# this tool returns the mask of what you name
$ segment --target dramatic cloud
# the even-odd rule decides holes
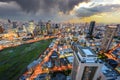
[[[99,14],[106,13],[104,14],[110,13],[114,13],[113,17],[114,16],[119,14],[117,13],[120,12],[120,0],[0,0],[0,18],[14,19],[21,20],[28,20],[32,19],[37,20],[35,19],[40,20],[38,19],[48,20],[50,19],[56,21],[61,21],[66,20],[66,21],[73,18],[77,18],[81,19],[92,16],[103,16]]]
[[[98,3],[92,2],[94,3],[90,2],[88,3],[82,3],[77,6],[75,10],[74,8],[74,13],[75,13],[77,17],[89,17],[90,16],[99,14],[108,12],[112,12],[112,13],[119,10],[120,8],[120,4],[118,3],[119,4],[115,3],[110,2],[112,3],[108,2],[104,2],[106,3],[100,2],[102,3]]]
[[[65,13],[68,12],[73,9],[75,5],[77,5],[81,2],[88,2],[90,0],[58,0],[58,5],[60,10],[61,11]],[[57,0],[56,0],[56,1],[57,1]]]
[[[20,6],[24,11],[29,12],[36,12],[40,10],[43,11],[47,12],[48,10],[48,12],[51,11],[52,8],[58,7],[60,11],[63,11],[65,13],[73,9],[75,5],[79,4],[80,2],[89,1],[87,0],[0,0],[2,2],[9,2],[13,1],[17,3],[19,6],[20,4]]]
[[[19,6],[14,2],[7,3],[1,2],[0,3],[0,17],[3,18],[1,17],[6,18],[15,17],[19,16],[18,17],[22,15],[23,15],[25,14],[21,11]]]
[[[87,2],[90,0],[0,0],[0,18],[9,18],[14,19],[12,18],[17,19],[15,18],[23,19],[21,18],[28,19],[38,19],[38,18],[47,20],[50,19],[55,20],[56,17],[56,20],[61,20],[59,19],[64,20],[68,19],[72,16],[68,14],[72,9],[73,11],[74,6],[75,6],[82,2]],[[62,12],[63,14],[61,17],[59,14],[59,12]],[[69,16],[66,16],[67,15]]]

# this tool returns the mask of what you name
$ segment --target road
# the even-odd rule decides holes
[[[55,66],[52,68],[47,68],[43,69],[42,66],[43,64],[49,61],[50,57],[55,49],[57,49],[58,45],[57,43],[55,44],[54,44],[52,48],[49,49],[48,47],[46,50],[50,50],[48,54],[43,58],[42,62],[37,65],[34,69],[33,73],[29,76],[29,80],[34,80],[39,74],[52,72],[63,71],[67,70],[72,69],[72,65],[70,64],[69,64],[65,66]],[[29,74],[29,72],[25,72],[24,76],[30,75]],[[51,38],[53,38],[52,36]],[[59,55],[59,57],[60,57],[60,56]]]

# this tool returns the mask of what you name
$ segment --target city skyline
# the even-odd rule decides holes
[[[116,80],[120,80],[120,30],[120,26],[119,24],[113,25],[110,24],[106,25],[96,23],[96,21],[92,21],[89,23],[56,23],[51,20],[47,22],[42,22],[42,20],[37,23],[33,20],[25,22],[18,21],[14,21],[10,19],[7,19],[7,21],[0,21],[0,62],[1,60],[0,69],[0,80],[42,80],[40,79],[49,80],[89,80],[106,80],[111,79]]]
[[[120,16],[119,8],[120,10],[120,0],[55,0],[25,0],[27,1],[19,0],[1,0],[0,3],[0,19],[5,19],[18,20],[22,21],[27,20],[32,20],[30,19],[37,20],[41,19],[44,20],[51,20],[57,22],[71,22],[75,23],[82,22],[91,22],[89,21],[94,20],[99,23],[118,23],[120,22],[119,18],[120,18],[119,14]]]

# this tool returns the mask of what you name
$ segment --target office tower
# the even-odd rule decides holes
[[[29,21],[29,25],[28,32],[33,34],[33,32],[35,28],[35,26],[34,21]]]
[[[44,25],[43,21],[41,20],[39,20],[38,25],[41,30],[43,29]]]
[[[3,33],[4,32],[4,28],[3,30],[2,25],[0,25],[0,33]]]
[[[41,19],[38,23],[38,24],[40,27],[44,25],[42,20]]]
[[[60,24],[55,24],[54,29],[54,34],[57,33],[58,33],[59,25]]]
[[[72,72],[71,76],[72,80],[97,80],[98,76],[99,78],[99,73],[102,67],[102,63],[99,62],[97,57],[95,53],[96,52],[94,52],[88,47],[81,47],[80,45],[74,44],[73,43],[74,48],[73,46],[74,53],[74,57],[73,64]]]
[[[36,26],[33,32],[34,34],[34,36],[36,36],[40,34],[41,30],[39,26],[40,25],[36,25]]]
[[[95,21],[91,21],[90,24],[87,37],[90,38],[92,38],[93,34],[92,36],[95,24]]]
[[[117,30],[117,26],[106,26],[106,30],[104,36],[102,43],[101,48],[103,51],[108,51],[109,49],[114,36],[115,36],[115,34]]]
[[[28,33],[28,31],[25,25],[25,24],[22,25],[23,29],[23,32]]]
[[[118,26],[118,32],[120,32],[120,24],[116,26]]]
[[[8,19],[8,23],[11,23],[11,21],[12,20]]]
[[[49,20],[46,24],[47,33],[49,33],[47,34],[51,33],[51,21]]]
[[[12,22],[13,28],[17,28],[17,22]]]
[[[90,24],[89,31],[89,35],[92,36],[93,30],[95,25],[95,21],[92,21]]]
[[[120,24],[118,24],[117,27],[117,32],[116,36],[120,37]]]

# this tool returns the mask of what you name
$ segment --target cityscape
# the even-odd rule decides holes
[[[120,80],[120,11],[119,13],[120,5],[120,0],[109,0],[111,1],[105,0],[60,0],[56,1],[52,0],[25,0],[27,1],[19,0],[0,0],[0,80]]]

